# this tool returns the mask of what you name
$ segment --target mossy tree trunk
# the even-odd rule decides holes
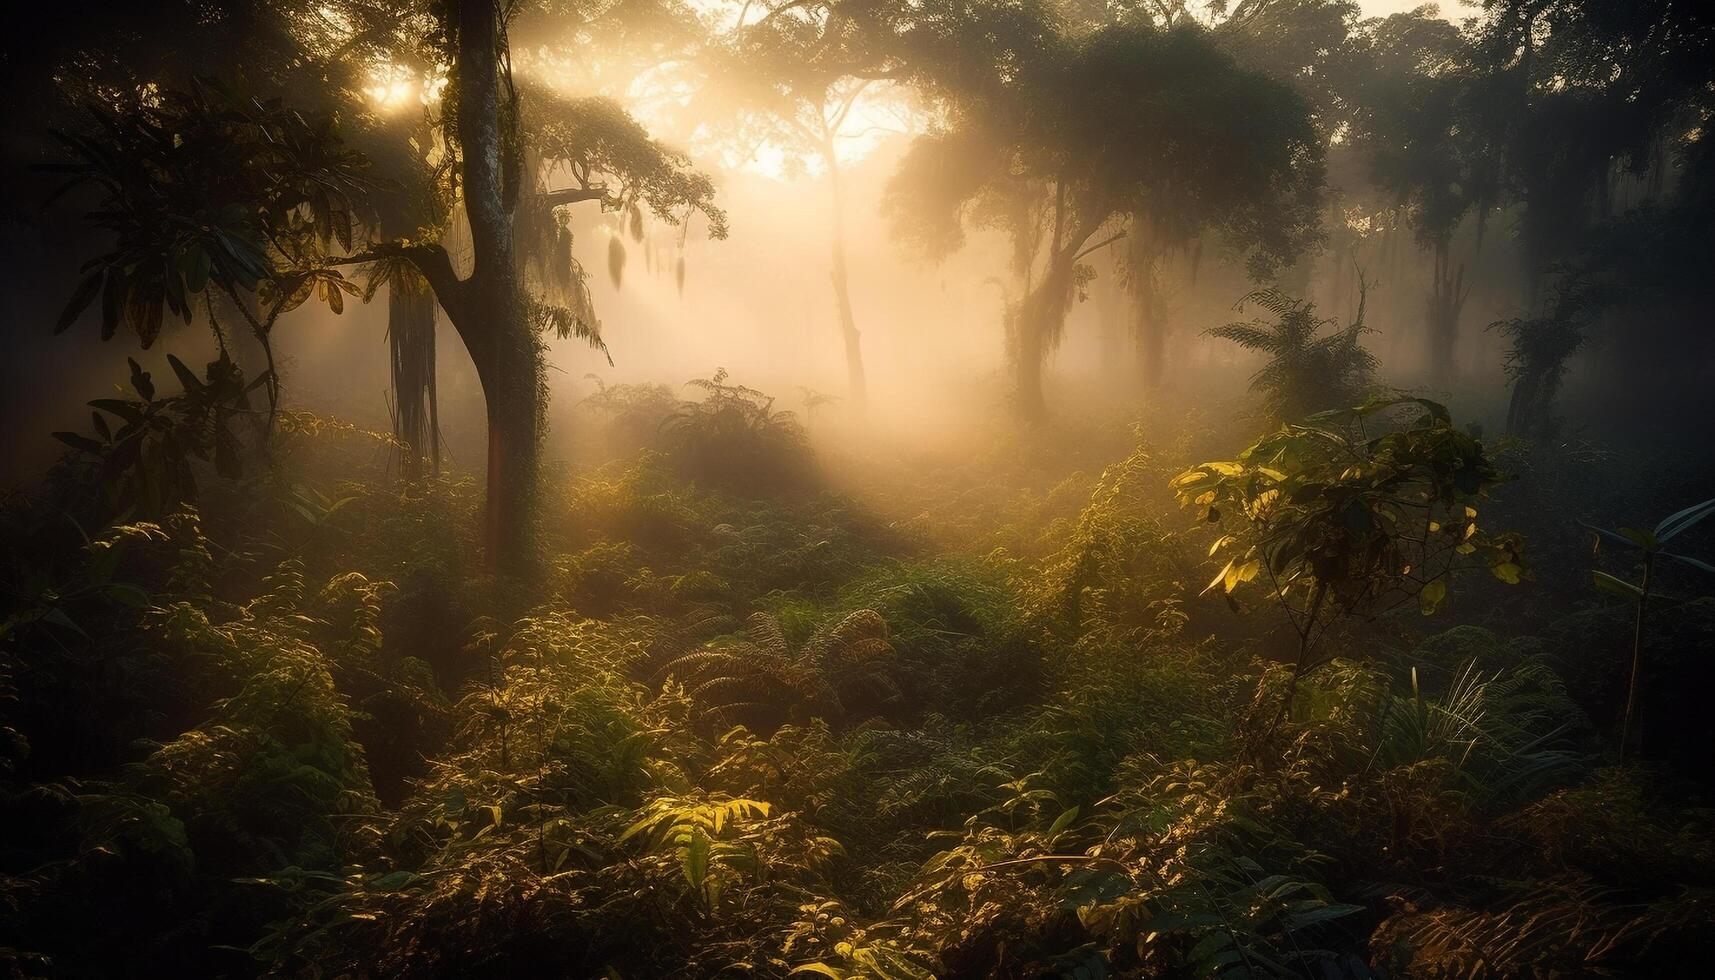
[[[488,428],[484,557],[490,570],[511,575],[527,575],[533,567],[535,505],[540,462],[540,442],[546,394],[541,346],[531,322],[518,276],[510,208],[514,188],[507,188],[509,150],[502,131],[503,104],[498,13],[491,0],[449,0],[449,20],[457,30],[456,99],[461,185],[474,258],[473,273],[460,281],[444,248],[437,245],[412,246],[405,252],[423,273],[474,362],[486,401]]]

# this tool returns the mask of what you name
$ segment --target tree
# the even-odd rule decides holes
[[[899,235],[941,254],[961,246],[965,222],[1001,224],[1009,234],[1025,291],[1016,313],[1015,383],[1019,411],[1030,421],[1046,416],[1041,377],[1045,359],[1061,339],[1067,309],[1091,273],[1081,260],[1130,233],[1181,242],[1208,228],[1261,278],[1315,241],[1322,152],[1302,99],[1287,87],[1239,67],[1197,27],[1108,26],[1076,38],[1005,8],[998,27],[974,13],[963,32],[1003,39],[987,62],[992,75],[971,70],[968,57],[936,80],[934,91],[948,122],[938,131],[916,141],[890,186],[886,204]]]
[[[487,496],[483,551],[491,568],[516,575],[531,568],[532,515],[546,393],[539,335],[547,330],[600,343],[586,305],[570,309],[531,298],[514,224],[520,196],[547,210],[585,200],[634,211],[645,200],[664,218],[679,204],[705,211],[718,232],[725,220],[711,204],[712,186],[652,141],[618,108],[602,101],[543,105],[559,111],[537,135],[552,161],[568,166],[579,184],[550,190],[529,174],[502,14],[487,0],[452,0],[431,10],[450,69],[453,106],[442,149],[451,162],[442,173],[457,191],[473,254],[473,271],[461,279],[433,227],[415,239],[361,240],[376,225],[359,222],[356,209],[365,203],[350,177],[360,158],[340,141],[331,120],[313,125],[275,101],[266,109],[281,118],[247,122],[250,132],[185,138],[230,123],[227,107],[193,104],[164,123],[137,106],[138,117],[157,130],[129,134],[114,125],[106,138],[77,143],[86,179],[106,185],[129,201],[122,252],[103,259],[102,279],[81,285],[61,326],[69,324],[100,289],[119,290],[110,305],[150,344],[159,331],[163,305],[189,320],[191,299],[210,283],[238,301],[240,289],[256,288],[267,309],[258,317],[237,305],[264,346],[279,316],[301,304],[313,290],[338,314],[345,295],[372,296],[381,283],[404,288],[407,263],[425,281],[472,356],[484,394],[488,418]],[[589,182],[604,164],[622,177],[612,186]],[[368,267],[367,290],[340,271],[351,266]],[[260,144],[254,154],[231,151],[246,139]],[[92,214],[99,221],[114,221],[110,206]],[[207,269],[194,257],[204,252],[213,257]],[[554,130],[555,123],[577,130],[576,136]]]
[[[1454,426],[1444,406],[1419,398],[1392,398],[1316,415],[1282,427],[1248,447],[1233,460],[1204,463],[1176,476],[1171,484],[1182,505],[1194,507],[1200,519],[1230,529],[1209,550],[1232,555],[1205,590],[1229,595],[1245,583],[1258,582],[1286,616],[1299,644],[1283,697],[1270,721],[1256,735],[1265,742],[1289,712],[1301,678],[1326,661],[1318,645],[1334,615],[1370,617],[1415,599],[1426,616],[1443,606],[1453,574],[1484,568],[1500,581],[1515,585],[1528,574],[1522,562],[1523,541],[1516,534],[1489,534],[1479,527],[1477,505],[1502,479],[1480,442]]]
[[[1455,27],[1421,10],[1393,16],[1371,26],[1364,39],[1367,67],[1354,118],[1354,132],[1370,159],[1370,178],[1393,198],[1414,231],[1418,245],[1431,255],[1431,271],[1424,312],[1427,363],[1431,380],[1444,386],[1454,380],[1459,323],[1470,292],[1464,260],[1454,252],[1454,236],[1467,215],[1477,216],[1480,245],[1484,218],[1499,202],[1498,166],[1490,140],[1484,139],[1486,104],[1492,93],[1486,80],[1470,70],[1470,52]]]
[[[841,142],[853,138],[859,107],[877,96],[877,82],[891,78],[893,59],[878,38],[877,25],[851,14],[838,2],[775,1],[743,5],[732,29],[703,55],[704,88],[741,119],[744,140],[765,141],[816,161],[826,175],[832,217],[830,277],[844,346],[850,402],[861,411],[865,403],[867,386],[860,333],[852,301],[845,229],[846,205],[841,155]],[[749,20],[754,5],[757,20]]]

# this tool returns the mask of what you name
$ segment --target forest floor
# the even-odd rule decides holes
[[[1328,663],[1306,677],[1283,724],[1259,740],[1256,713],[1284,692],[1288,630],[1265,595],[1203,596],[1216,531],[1178,508],[1167,483],[1186,467],[1242,447],[1254,425],[1198,415],[981,436],[940,451],[847,439],[816,455],[790,419],[728,427],[694,414],[667,425],[642,389],[604,405],[604,460],[555,475],[543,497],[541,581],[530,589],[484,577],[474,559],[481,491],[468,476],[400,486],[377,437],[306,416],[287,418],[273,465],[239,482],[209,482],[197,505],[90,533],[26,500],[8,512],[9,578],[33,612],[8,623],[0,681],[0,959],[14,975],[679,976],[816,974],[835,977],[1652,975],[1708,957],[1715,924],[1715,814],[1706,805],[1708,738],[1694,682],[1715,658],[1715,598],[1670,597],[1654,624],[1642,759],[1618,765],[1613,752],[1632,627],[1625,606],[1588,593],[1587,542],[1539,503],[1572,483],[1538,463],[1499,496],[1498,519],[1540,524],[1537,580],[1513,591],[1471,589],[1434,620],[1411,610],[1333,629]]]

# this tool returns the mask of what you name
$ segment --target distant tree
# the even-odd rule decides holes
[[[1392,198],[1432,262],[1424,312],[1427,363],[1431,380],[1443,386],[1454,381],[1459,323],[1471,288],[1466,275],[1466,260],[1454,251],[1455,234],[1468,216],[1477,218],[1480,244],[1484,218],[1501,201],[1499,162],[1493,145],[1484,135],[1492,83],[1471,69],[1470,50],[1456,28],[1426,9],[1393,16],[1371,26],[1362,40],[1366,69],[1355,97],[1359,105],[1353,120],[1353,135],[1368,157],[1371,180]]]
[[[816,161],[827,178],[832,218],[831,280],[844,348],[850,402],[860,410],[865,406],[867,384],[860,333],[852,299],[845,227],[846,202],[841,143],[861,135],[862,105],[875,100],[897,74],[897,52],[889,46],[884,26],[891,12],[867,10],[861,19],[836,0],[766,0],[742,5],[734,25],[702,54],[704,97],[692,104],[702,109],[713,108],[736,119],[738,142],[749,144],[765,142],[798,158]]]
[[[998,225],[1008,232],[1025,291],[1014,314],[1014,366],[1018,408],[1027,420],[1046,416],[1041,380],[1044,361],[1061,339],[1067,309],[1092,271],[1081,260],[1131,232],[1182,241],[1207,228],[1245,259],[1253,275],[1263,276],[1316,241],[1321,150],[1303,101],[1287,87],[1239,67],[1194,25],[1162,30],[1147,26],[1109,26],[1076,38],[1058,31],[1052,19],[1000,6],[968,11],[942,34],[946,43],[977,50],[922,72],[946,119],[940,130],[917,140],[889,187],[887,203],[898,235],[940,255],[962,246],[965,223]]]

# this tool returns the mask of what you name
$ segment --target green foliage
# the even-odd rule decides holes
[[[1369,393],[1378,360],[1361,346],[1361,335],[1370,330],[1364,323],[1365,301],[1361,295],[1355,321],[1342,328],[1332,320],[1316,317],[1314,303],[1289,297],[1275,288],[1254,292],[1239,304],[1254,303],[1273,315],[1274,319],[1229,323],[1206,331],[1210,336],[1232,341],[1244,349],[1267,355],[1268,361],[1251,379],[1251,389],[1262,396],[1270,421],[1285,421],[1362,402]],[[1317,336],[1327,326],[1337,327],[1328,336]]]
[[[742,639],[676,658],[660,669],[661,676],[684,686],[687,695],[723,729],[738,724],[769,734],[786,720],[802,723],[816,718],[840,725],[886,711],[901,695],[892,675],[895,656],[885,619],[871,610],[857,610],[825,626],[794,651],[775,619],[761,612],[750,617]]]
[[[358,287],[326,262],[329,247],[352,248],[357,192],[364,188],[361,157],[343,145],[331,119],[311,120],[275,100],[250,99],[219,83],[205,80],[184,91],[169,90],[115,111],[95,109],[96,133],[59,133],[74,160],[50,169],[70,175],[66,190],[91,184],[102,196],[87,218],[115,239],[114,248],[86,263],[86,274],[56,326],[67,329],[100,293],[102,300],[102,337],[111,338],[121,323],[131,327],[145,349],[156,341],[168,312],[190,322],[196,305],[212,287],[243,307],[238,296],[261,290],[266,313],[261,319],[245,314],[249,328],[266,350],[273,322],[315,294],[336,315]],[[210,304],[207,313],[217,338],[224,339]],[[270,401],[277,395],[270,379]]]
[[[1511,535],[1490,536],[1478,527],[1475,504],[1502,480],[1477,440],[1453,427],[1444,407],[1418,399],[1385,399],[1291,423],[1244,450],[1235,461],[1202,464],[1174,478],[1173,487],[1184,505],[1196,507],[1202,519],[1217,524],[1229,513],[1243,520],[1238,534],[1221,537],[1210,553],[1228,548],[1238,552],[1209,585],[1230,593],[1244,582],[1268,580],[1272,594],[1284,601],[1298,596],[1313,604],[1329,598],[1347,612],[1365,612],[1405,598],[1417,598],[1427,614],[1436,611],[1447,594],[1446,579],[1464,559],[1487,568],[1496,579],[1515,585],[1526,573],[1520,561],[1523,542]],[[1386,423],[1388,410],[1408,407],[1416,417],[1371,436],[1369,426]]]
[[[765,488],[787,488],[806,485],[810,476],[802,429],[793,412],[774,410],[774,398],[758,390],[731,383],[724,367],[708,378],[693,379],[689,384],[703,393],[700,400],[682,402],[678,410],[662,420],[660,427],[664,448],[681,471],[696,479],[707,480],[713,485],[753,494]]]
[[[159,396],[150,375],[130,358],[130,382],[138,399],[103,398],[90,401],[93,437],[69,432],[55,432],[55,437],[75,451],[74,465],[84,470],[82,483],[102,495],[106,513],[157,517],[197,498],[196,462],[211,463],[219,476],[233,480],[243,474],[243,430],[234,428],[251,414],[249,394],[270,381],[268,373],[247,383],[240,369],[224,354],[208,364],[202,380],[172,354],[166,356],[182,388],[179,395]]]
[[[1425,616],[1438,611],[1448,594],[1448,579],[1461,568],[1486,567],[1495,578],[1514,585],[1529,574],[1522,564],[1523,540],[1514,534],[1491,535],[1479,529],[1475,505],[1501,480],[1479,441],[1453,427],[1445,407],[1421,398],[1375,399],[1357,408],[1323,413],[1286,425],[1242,451],[1237,460],[1201,464],[1175,477],[1171,484],[1183,505],[1196,507],[1201,518],[1213,525],[1230,513],[1243,522],[1212,544],[1210,554],[1229,548],[1235,554],[1203,591],[1219,589],[1229,597],[1241,583],[1266,583],[1269,597],[1282,609],[1299,640],[1292,674],[1277,713],[1262,733],[1266,738],[1290,709],[1300,676],[1316,667],[1315,643],[1325,634],[1330,610],[1349,616],[1371,616],[1415,598]],[[1412,414],[1404,423],[1387,424],[1390,411],[1404,407]],[[1370,426],[1387,426],[1380,434],[1370,435]]]

